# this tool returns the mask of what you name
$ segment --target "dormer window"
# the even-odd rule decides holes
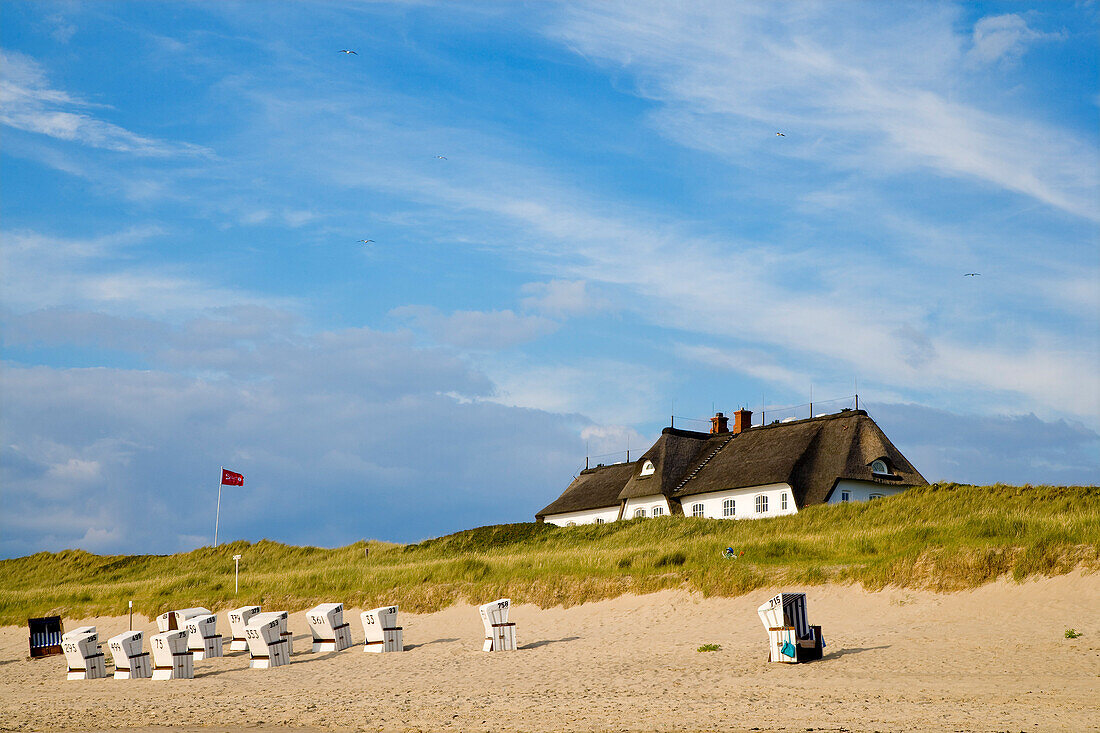
[[[641,477],[644,477],[652,475],[655,473],[655,469],[654,465],[651,460],[647,460],[643,462],[640,474]]]
[[[871,469],[873,474],[890,475],[891,472],[886,462],[880,458],[871,463]]]

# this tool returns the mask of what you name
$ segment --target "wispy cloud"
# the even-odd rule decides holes
[[[639,94],[663,105],[655,120],[666,133],[682,143],[752,165],[765,144],[774,152],[774,130],[788,132],[783,154],[825,166],[888,175],[923,167],[948,177],[972,177],[1091,220],[1100,220],[1100,155],[1074,133],[1039,121],[1007,116],[959,100],[957,90],[964,81],[959,63],[966,38],[954,31],[955,15],[934,9],[916,16],[900,9],[889,19],[865,6],[843,19],[827,6],[802,5],[797,13],[766,4],[702,5],[675,9],[659,3],[633,2],[572,7],[554,35],[586,55],[634,73]],[[986,24],[1016,27],[991,35],[984,48],[999,47],[1003,55],[1020,46],[1026,33],[1004,19]],[[879,33],[886,21],[894,29]]]
[[[197,156],[212,156],[212,150],[194,144],[165,141],[143,136],[93,115],[89,110],[107,108],[78,98],[65,91],[52,88],[42,67],[34,59],[17,52],[4,50],[0,52],[0,124],[13,128],[91,147],[148,157]]]

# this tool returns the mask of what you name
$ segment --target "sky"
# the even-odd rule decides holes
[[[212,544],[220,465],[246,476],[222,495],[219,537],[334,546],[365,538],[405,542],[495,522],[530,521],[585,465],[639,456],[676,414],[676,426],[704,429],[713,410],[753,409],[755,421],[831,412],[858,401],[929,481],[1083,484],[1100,478],[1100,15],[1097,2],[899,2],[315,3],[3,2],[0,53],[0,557],[77,547],[96,553],[175,552]]]

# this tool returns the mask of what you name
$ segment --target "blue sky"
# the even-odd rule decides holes
[[[930,481],[1093,484],[1100,473],[1100,63],[1097,3],[648,3],[4,3],[0,76],[2,401],[0,556],[79,546],[94,552],[175,551],[210,543],[219,464],[246,474],[245,486],[225,493],[221,536],[337,546],[364,537],[406,541],[486,523],[530,520],[592,455],[646,447],[674,414],[705,419],[712,410],[788,406],[860,393],[860,401]]]

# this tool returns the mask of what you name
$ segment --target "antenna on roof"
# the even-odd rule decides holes
[[[809,417],[813,418],[813,403],[812,386],[811,382],[809,393],[810,393],[809,406]]]
[[[586,471],[589,467],[589,442],[590,441],[586,440],[586,467],[585,465]]]

